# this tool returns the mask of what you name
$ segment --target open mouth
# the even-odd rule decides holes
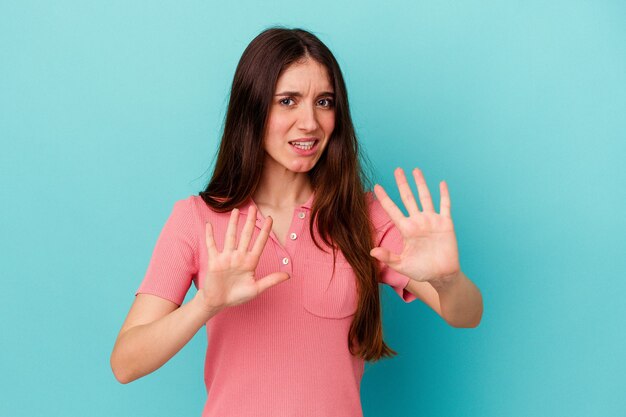
[[[290,141],[289,143],[297,149],[304,150],[310,150],[317,144],[318,140],[313,140],[309,141]]]

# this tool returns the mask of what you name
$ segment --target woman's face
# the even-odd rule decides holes
[[[275,92],[270,109],[264,142],[264,148],[266,152],[265,168],[275,167],[302,173],[310,171],[322,154],[334,129],[335,124],[334,91],[329,79],[326,68],[311,58],[307,58],[305,62],[297,62],[288,67],[278,79]]]

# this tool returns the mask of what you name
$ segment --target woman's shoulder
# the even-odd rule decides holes
[[[181,203],[186,205],[191,211],[195,212],[199,216],[204,218],[208,216],[218,216],[229,215],[229,213],[224,213],[216,211],[203,199],[201,195],[191,195],[185,199],[180,200],[176,203]]]
[[[174,210],[179,211],[183,211],[189,214],[193,214],[197,213],[199,207],[204,203],[202,199],[199,195],[190,195],[190,196],[174,201]]]
[[[176,200],[174,204],[173,213],[181,217],[187,218],[190,223],[195,223],[199,221],[205,222],[230,215],[227,213],[221,213],[214,210],[208,205],[200,195],[191,195],[182,199]]]

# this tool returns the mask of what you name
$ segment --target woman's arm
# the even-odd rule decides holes
[[[213,228],[210,222],[205,225],[205,235],[208,254],[207,272],[199,290],[191,301],[180,307],[175,303],[157,296],[141,293],[137,295],[115,343],[110,362],[115,377],[122,383],[130,382],[152,372],[160,367],[179,351],[211,317],[217,314],[224,308],[241,304],[251,300],[269,288],[290,278],[285,272],[272,273],[260,279],[256,279],[255,271],[272,226],[272,217],[267,217],[255,242],[251,244],[256,218],[256,207],[251,207],[238,242],[237,233],[239,210],[235,208],[232,212],[225,236],[223,251],[218,251],[213,236]]]
[[[427,304],[434,310],[449,324],[454,327],[462,327],[466,328],[478,326],[481,320],[483,311],[483,302],[481,293],[474,283],[469,280],[461,270],[459,273],[449,277],[428,282],[420,282],[410,279],[405,289]]]
[[[219,312],[221,308],[207,309],[207,304],[201,300],[204,292],[198,291],[192,300],[180,307],[171,301],[149,294],[138,294],[119,333],[112,352],[110,360],[111,367],[116,378],[120,382],[125,384],[148,374],[159,368],[178,352],[196,333],[208,320]]]
[[[422,209],[420,210],[403,170],[399,168],[394,172],[402,200],[408,213],[407,218],[379,184],[374,187],[374,191],[381,204],[402,236],[404,243],[401,253],[397,254],[383,247],[376,247],[371,250],[370,254],[396,271],[410,278],[406,289],[426,303],[451,325],[455,327],[475,327],[480,323],[483,309],[482,297],[477,287],[461,271],[457,244],[451,214],[450,196],[445,181],[440,182],[440,213],[436,213],[424,176],[418,168],[413,170]]]

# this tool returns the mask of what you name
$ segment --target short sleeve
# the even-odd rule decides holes
[[[198,273],[197,250],[198,246],[196,230],[194,232],[195,217],[194,206],[191,197],[185,200],[180,200],[175,203],[170,215],[161,231],[155,246],[144,278],[135,294],[143,293],[155,295],[181,305],[194,277]]]
[[[395,253],[400,253],[403,248],[403,239],[399,231],[387,214],[378,200],[375,200],[372,194],[368,193],[368,197],[370,204],[370,215],[375,231],[375,242],[376,246],[383,247]],[[381,263],[379,282],[389,285],[396,292],[400,298],[407,303],[414,301],[417,297],[405,289],[410,279],[410,278],[397,272],[386,265]]]

